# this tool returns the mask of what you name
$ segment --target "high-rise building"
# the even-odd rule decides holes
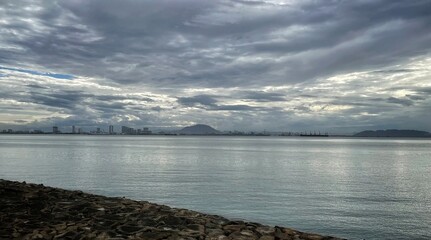
[[[130,134],[131,130],[131,128],[124,126],[122,126],[121,131],[122,134]]]
[[[148,135],[152,134],[152,130],[151,132],[148,127],[144,127],[142,133],[142,134],[147,135]]]
[[[98,127],[96,133],[99,133],[97,134],[101,133],[101,129],[99,128]]]
[[[115,126],[111,125],[109,127],[109,134],[112,134],[110,135],[114,134],[114,127]]]
[[[75,134],[76,132],[74,124],[72,127],[72,133]]]
[[[53,131],[51,132],[55,134],[59,133],[58,127],[57,126],[53,126]]]
[[[133,128],[128,127],[126,126],[122,126],[121,131],[122,134],[133,135],[137,133],[137,131]]]

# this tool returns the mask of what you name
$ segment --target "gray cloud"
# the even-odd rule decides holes
[[[149,97],[143,97],[127,95],[98,95],[100,96],[95,96],[96,99],[102,101],[106,101],[123,100],[136,100],[148,102],[154,102],[154,100]]]
[[[79,122],[87,124],[116,122],[170,126],[206,121],[228,128],[242,127],[249,117],[255,120],[249,127],[301,128],[315,124],[324,125],[338,124],[344,130],[348,125],[357,126],[381,125],[388,115],[408,126],[413,122],[429,131],[431,127],[419,122],[428,115],[422,113],[430,105],[429,90],[431,39],[431,2],[427,0],[397,1],[386,0],[366,1],[260,1],[228,0],[144,1],[68,0],[62,1],[18,0],[0,3],[0,78],[0,107],[24,115],[39,111],[38,121],[49,121],[53,118],[64,118],[63,123]],[[7,115],[0,115],[0,123],[14,122]],[[225,122],[216,113],[224,114]],[[417,118],[403,116],[404,112]],[[401,106],[407,111],[398,111]]]
[[[421,100],[425,100],[426,98],[425,96],[413,95],[411,95],[407,94],[406,97],[408,97],[410,100],[415,101]]]
[[[22,58],[28,58],[42,66],[87,76],[106,77],[116,82],[129,84],[144,83],[154,85],[182,85],[197,84],[201,86],[244,86],[252,84],[260,84],[264,81],[279,84],[312,80],[317,77],[357,69],[363,69],[403,61],[409,57],[427,53],[431,48],[429,30],[431,2],[427,1],[408,1],[401,3],[392,1],[324,2],[305,1],[292,6],[267,4],[265,12],[250,2],[208,1],[191,1],[185,2],[159,1],[144,2],[128,1],[82,1],[40,2],[41,11],[19,11],[20,1],[14,1],[2,9],[11,22],[2,27],[16,31],[19,38],[3,38],[6,43],[24,48],[26,52]],[[4,63],[12,64],[17,52],[2,51]],[[30,25],[24,18],[36,19],[38,24]],[[246,4],[239,13],[237,4]],[[242,57],[251,61],[237,61]]]
[[[248,92],[244,92],[243,98],[260,102],[272,102],[285,101],[287,100],[284,94],[280,93],[269,92],[257,91],[246,91]]]
[[[189,97],[181,97],[177,99],[178,103],[188,107],[195,107],[213,111],[249,111],[262,109],[264,108],[255,107],[243,104],[220,104],[218,100],[213,96],[207,95],[195,95],[197,96]]]
[[[183,105],[186,106],[196,106],[200,105],[207,106],[216,106],[217,100],[211,96],[209,95],[196,95],[198,96],[188,97],[182,97],[178,98],[178,102]]]
[[[399,104],[406,106],[409,106],[413,104],[413,101],[409,99],[403,99],[392,97],[391,97],[386,100],[390,103],[394,103]]]
[[[431,94],[431,87],[425,87],[421,88],[417,88],[416,90],[417,92]]]
[[[45,89],[47,88],[36,84],[29,84],[25,86],[29,87],[27,88],[41,89]]]
[[[263,108],[254,107],[246,105],[222,105],[218,106],[213,107],[215,108],[210,108],[210,110],[228,111],[242,111],[259,110],[263,110]]]

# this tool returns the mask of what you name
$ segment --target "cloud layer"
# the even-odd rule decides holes
[[[429,120],[431,116],[431,2],[427,0],[397,1],[384,0],[366,1],[269,1],[225,0],[217,1],[188,0],[180,1],[117,1],[95,0],[35,1],[17,0],[0,3],[0,10],[0,127],[38,127],[79,125],[85,127],[120,125],[172,128],[197,123],[206,123],[223,130],[273,130],[288,131],[319,130],[337,133],[348,133],[364,129],[391,128],[412,128],[431,131]]]

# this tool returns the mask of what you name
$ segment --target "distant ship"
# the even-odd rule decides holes
[[[312,135],[311,131],[308,135],[307,133],[303,134],[301,132],[300,136],[305,137],[327,137],[329,136],[328,133],[322,134],[320,132],[316,134],[315,131]]]

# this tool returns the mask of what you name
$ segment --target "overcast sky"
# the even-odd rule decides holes
[[[0,128],[42,128],[57,125],[65,130],[74,125],[86,128],[127,125],[132,127],[177,128],[197,123],[208,124],[220,130],[261,130],[293,131],[318,130],[333,133],[350,133],[361,130],[399,128],[431,131],[431,0],[410,0],[406,1],[382,0],[345,1],[271,0],[262,1],[242,0],[170,0],[145,1],[133,0],[77,0],[47,1],[1,0],[0,6]]]

